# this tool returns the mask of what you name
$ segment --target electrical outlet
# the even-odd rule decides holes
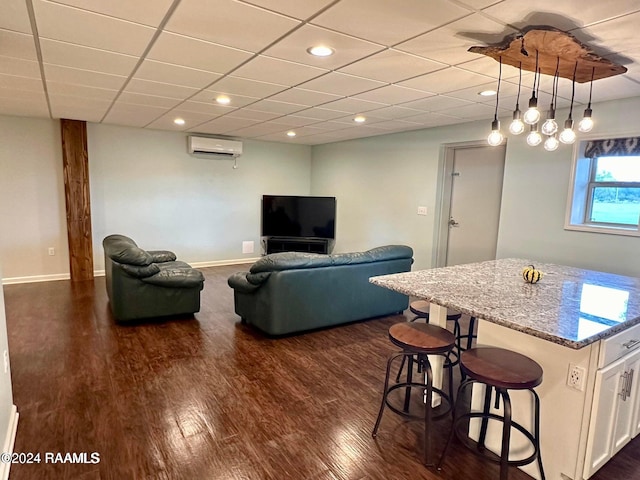
[[[252,241],[243,241],[242,244],[242,253],[246,254],[247,253],[254,253],[254,242]]]
[[[418,215],[422,215],[424,216],[428,214],[428,210],[426,206],[418,206],[417,213]]]
[[[9,368],[9,358],[8,351],[6,350],[4,350],[4,372],[7,373]]]
[[[567,379],[567,386],[580,391],[584,391],[586,376],[586,369],[583,367],[577,365],[569,364],[569,369]]]

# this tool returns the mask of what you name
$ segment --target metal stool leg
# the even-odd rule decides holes
[[[385,404],[386,406],[387,397],[389,382],[390,371],[393,360],[399,356],[405,354],[401,352],[390,355],[387,362],[386,374],[385,379],[382,398],[381,405],[377,419],[372,433],[372,437],[376,438],[377,432],[383,415]]]
[[[496,396],[501,395],[503,402],[503,419],[504,417],[503,425],[502,440],[500,462],[500,480],[508,480],[508,468],[511,425],[511,404],[509,395],[507,391],[503,389],[496,389]]]
[[[412,355],[405,355],[402,360],[408,358],[407,364],[408,368],[406,382],[407,384],[411,384],[413,380],[413,365],[414,361]],[[405,390],[404,409],[405,413],[409,411],[410,402],[411,394],[411,387],[407,386]]]
[[[535,416],[534,421],[535,443],[535,447],[537,450],[537,461],[541,478],[541,480],[545,480],[545,476],[544,472],[541,458],[540,445],[540,400],[538,394],[533,389],[529,390],[533,393],[534,397],[535,410],[534,414]]]
[[[424,464],[429,465],[431,446],[431,436],[430,434],[432,419],[433,375],[429,361],[426,355],[421,355],[420,359],[423,370],[426,396],[425,400],[424,445]]]
[[[493,387],[483,384],[485,388],[485,395],[483,407],[483,414],[481,422],[481,427],[478,442],[478,450],[484,450],[485,446],[485,442],[488,425],[490,407],[491,403],[491,399],[492,391]]]
[[[447,441],[441,455],[437,465],[437,469],[441,470],[444,460],[452,442],[455,434],[456,424],[458,417],[458,411],[461,407],[462,402],[456,401],[452,409],[453,415],[453,419],[452,424]],[[474,381],[472,380],[467,380],[462,382],[461,383],[457,391],[456,398],[457,399],[461,398],[463,392],[469,385],[473,385]]]

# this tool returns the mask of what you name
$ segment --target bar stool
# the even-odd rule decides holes
[[[483,384],[485,388],[484,402],[482,412],[472,412],[470,407],[467,413],[458,414],[459,407],[464,402],[458,401],[454,410],[454,420],[449,438],[438,464],[440,470],[454,433],[464,445],[478,455],[500,464],[500,480],[508,480],[508,466],[522,466],[537,461],[542,480],[545,480],[540,451],[540,400],[534,388],[542,383],[543,371],[539,364],[528,357],[509,350],[493,347],[478,347],[463,352],[460,361],[461,368],[469,377],[459,385],[456,399],[460,400],[465,389],[476,383]],[[534,401],[533,433],[528,431],[521,425],[511,420],[511,402],[508,390],[527,390],[532,393]],[[522,433],[533,447],[533,453],[524,459],[516,460],[509,460],[510,439],[512,427]],[[486,450],[485,443],[489,419],[502,422],[502,430],[501,449],[499,459]],[[481,418],[481,424],[478,442],[474,444],[467,434],[460,431],[459,426],[463,421],[474,418]],[[499,408],[499,400],[502,399],[503,409],[502,415],[490,412],[492,393],[495,389],[495,409]]]
[[[429,455],[431,450],[430,429],[432,420],[440,419],[453,411],[453,382],[452,369],[448,369],[448,393],[433,386],[433,375],[428,355],[437,355],[446,358],[455,345],[455,336],[446,329],[433,325],[418,323],[401,322],[391,326],[388,333],[391,342],[403,350],[392,354],[388,358],[382,400],[378,416],[371,436],[376,437],[382,418],[385,406],[394,412],[407,418],[416,419],[424,419],[424,464],[433,465]],[[405,381],[389,386],[391,366],[396,358],[409,359],[409,369]],[[424,412],[422,417],[409,412],[411,388],[419,389],[424,395]],[[394,391],[405,388],[404,406],[402,410],[393,405],[389,400],[389,394]],[[446,403],[444,411],[434,415],[432,411],[432,400],[434,392],[441,396],[442,401]],[[419,372],[423,373],[423,383],[413,382],[413,361],[417,362]]]
[[[459,362],[461,352],[470,348],[473,340],[477,336],[473,333],[475,328],[475,317],[470,317],[469,328],[467,334],[462,335],[459,321],[461,317],[461,313],[448,309],[447,312],[447,321],[451,321],[455,322],[453,332],[456,339],[455,348],[449,354],[454,356],[453,361],[449,356],[446,361],[445,368],[452,368],[460,363]],[[409,321],[414,323],[417,319],[424,318],[427,324],[429,321],[429,314],[430,306],[429,302],[422,300],[413,301],[409,306],[409,310],[416,316]],[[401,366],[396,377],[396,382],[399,382],[407,358],[403,358]],[[463,347],[461,341],[466,338],[467,340],[467,346]],[[464,379],[464,373],[461,378]]]

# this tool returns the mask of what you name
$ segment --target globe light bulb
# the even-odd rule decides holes
[[[576,134],[573,128],[573,120],[569,119],[565,120],[564,129],[560,134],[559,138],[562,143],[567,144],[571,144],[575,142],[576,138]]]
[[[593,129],[594,123],[591,117],[592,113],[592,108],[587,108],[584,113],[584,115],[578,125],[578,130],[585,133],[589,132]]]
[[[530,146],[536,146],[540,144],[542,140],[542,137],[535,126],[531,126],[531,130],[526,139],[527,144]]]
[[[540,112],[537,107],[537,100],[533,94],[529,102],[529,107],[524,114],[523,119],[526,124],[532,125],[538,123],[540,116]]]
[[[548,116],[546,120],[543,124],[541,128],[541,133],[545,135],[550,136],[556,133],[558,129],[558,125],[555,119],[555,111],[552,107],[548,112]]]
[[[544,143],[544,149],[547,151],[553,151],[557,149],[559,145],[559,142],[555,135],[552,135],[547,138]]]
[[[523,133],[525,126],[521,118],[521,111],[517,107],[513,114],[513,119],[509,126],[509,130],[511,134],[518,135]]]
[[[492,130],[487,139],[489,146],[496,146],[500,145],[503,141],[504,137],[500,130],[500,123],[497,119],[492,122]]]

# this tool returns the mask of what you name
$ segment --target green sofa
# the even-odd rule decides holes
[[[200,310],[200,292],[203,288],[204,278],[203,274],[186,263],[176,260],[176,255],[169,251],[147,251],[139,248],[133,240],[123,235],[109,235],[103,241],[105,265],[106,288],[112,313],[118,321],[129,321],[146,318],[195,313]]]
[[[249,272],[238,272],[229,277],[228,283],[234,290],[235,311],[243,321],[256,327],[269,335],[281,335],[324,327],[400,312],[408,308],[408,297],[368,283],[371,276],[411,271],[413,250],[408,246],[390,245],[375,248],[364,252],[327,255],[293,252],[278,253],[267,255],[252,265]]]

